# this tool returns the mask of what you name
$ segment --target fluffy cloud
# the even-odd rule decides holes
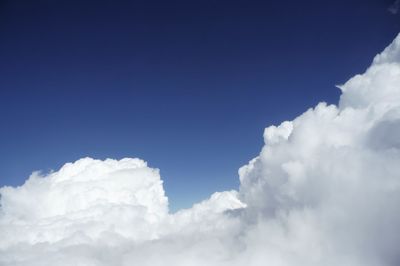
[[[398,207],[400,203],[400,109],[400,35],[384,52],[376,56],[371,67],[363,75],[357,75],[341,86],[342,94],[338,106],[321,103],[295,119],[266,129],[264,134],[265,144],[259,156],[240,169],[241,184],[240,191],[240,199],[248,205],[246,213],[251,219],[263,220],[256,225],[261,229],[255,229],[254,250],[261,246],[270,251],[279,246],[276,252],[272,252],[277,261],[271,265],[398,265],[400,261],[400,235],[397,228],[400,223],[400,215]],[[257,235],[270,236],[259,244]],[[269,256],[265,256],[263,261],[268,261]]]
[[[85,158],[72,163],[67,163],[58,171],[43,176],[39,173],[33,173],[22,187],[4,187],[0,189],[1,196],[0,229],[0,265],[124,265],[132,261],[144,265],[149,261],[153,261],[151,265],[164,263],[166,258],[154,257],[149,253],[162,252],[172,248],[176,251],[185,249],[194,238],[203,239],[218,230],[224,230],[236,224],[224,215],[224,211],[244,208],[244,204],[238,200],[236,191],[216,192],[209,199],[194,205],[191,209],[182,210],[174,214],[168,214],[168,202],[163,189],[158,169],[149,168],[145,162],[139,159],[108,160],[103,161]],[[193,252],[197,252],[197,245]],[[165,246],[157,251],[160,246]]]
[[[264,134],[265,145],[259,155],[239,170],[240,186],[238,191],[217,192],[207,200],[174,214],[168,213],[168,202],[165,196],[158,170],[149,168],[144,161],[138,159],[108,160],[102,161],[86,158],[66,165],[58,171],[42,176],[35,172],[22,187],[1,187],[0,232],[0,265],[97,265],[173,265],[182,266],[267,265],[280,266],[305,265],[394,266],[400,264],[400,211],[400,34],[392,44],[376,57],[365,73],[354,77],[340,87],[342,94],[338,105],[319,104],[293,120],[266,128]]]
[[[80,233],[86,237],[97,238],[106,232],[117,233],[135,240],[149,240],[157,237],[157,227],[161,219],[166,216],[168,211],[167,202],[158,171],[147,167],[145,162],[138,159],[109,160],[102,161],[86,158],[73,163],[66,164],[59,171],[43,177],[38,173],[34,173],[23,186],[17,188],[7,187],[1,189],[2,201],[2,214],[1,225],[4,233],[0,239],[0,247],[14,243],[25,242],[31,244],[46,242],[52,243],[70,238]],[[132,222],[137,229],[131,227]]]

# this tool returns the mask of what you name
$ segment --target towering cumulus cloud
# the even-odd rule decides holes
[[[293,120],[284,122],[278,127],[273,126],[266,128],[264,134],[265,144],[259,156],[240,169],[241,186],[239,198],[249,206],[244,212],[248,220],[256,224],[249,230],[255,233],[248,233],[246,243],[253,246],[246,251],[250,254],[247,259],[255,265],[260,261],[272,261],[270,265],[400,265],[400,233],[398,227],[400,223],[400,60],[400,35],[393,43],[374,59],[372,66],[363,74],[354,77],[340,87],[342,94],[338,106],[321,103]]]
[[[279,125],[266,128],[264,134],[265,145],[259,155],[239,170],[241,184],[238,191],[217,192],[206,200],[174,214],[170,214],[158,170],[149,168],[144,161],[137,159],[108,160],[102,161],[86,158],[65,165],[58,171],[43,176],[36,172],[20,187],[1,187],[0,232],[0,266],[27,265],[31,266],[60,265],[98,266],[107,265],[125,266],[130,265],[222,266],[226,265],[273,266],[335,266],[339,265],[358,266],[400,266],[400,35],[393,43],[377,56],[364,74],[355,76],[340,87],[342,94],[338,105],[319,104],[292,121],[286,121]]]

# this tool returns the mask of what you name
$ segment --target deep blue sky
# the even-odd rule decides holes
[[[266,126],[293,118],[320,101],[337,103],[339,92],[334,86],[365,70],[375,54],[389,44],[400,30],[400,16],[387,11],[393,0],[279,1],[79,1],[44,0],[40,1],[0,0],[0,185],[21,185],[32,171],[58,169],[62,164],[87,156],[98,158],[140,157],[149,162],[150,166],[160,168],[172,209],[187,207],[215,191],[238,188],[237,169],[259,153],[262,143],[262,132]]]

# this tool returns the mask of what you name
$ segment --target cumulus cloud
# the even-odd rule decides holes
[[[342,94],[338,105],[319,104],[293,120],[266,128],[264,134],[265,144],[259,155],[239,170],[240,184],[238,191],[215,192],[210,198],[174,214],[170,213],[158,170],[149,168],[144,161],[137,159],[107,160],[103,161],[86,158],[65,165],[59,171],[44,175],[35,172],[21,187],[1,187],[0,230],[0,265],[96,265],[135,265],[220,266],[265,265],[280,266],[305,265],[394,266],[400,264],[400,212],[400,53],[400,35],[381,54],[377,55],[365,73],[355,76],[340,87]]]

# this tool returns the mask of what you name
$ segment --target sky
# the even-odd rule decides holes
[[[184,1],[0,1],[0,187],[21,185],[34,170],[58,170],[64,163],[88,156],[100,159],[111,158],[137,157],[145,159],[151,167],[160,168],[165,190],[172,210],[187,207],[213,193],[239,187],[238,169],[256,155],[263,145],[262,132],[266,126],[291,120],[319,102],[337,103],[341,92],[335,86],[364,71],[371,63],[371,59],[391,42],[400,30],[400,17],[398,13],[398,1]]]
[[[0,266],[45,266],[49,265],[70,266],[127,266],[132,265],[155,266],[173,265],[180,266],[321,266],[398,266],[400,261],[399,207],[400,201],[400,32],[388,46],[373,57],[371,65],[338,87],[341,91],[339,102],[335,104],[320,102],[293,119],[266,127],[263,134],[264,144],[257,156],[239,169],[239,186],[232,190],[217,191],[195,203],[192,207],[176,211],[169,208],[168,193],[164,188],[160,172],[139,158],[108,159],[102,160],[86,157],[65,164],[53,173],[33,173],[22,186],[0,186]],[[195,189],[187,187],[188,192]]]
[[[318,3],[313,1],[299,3],[223,2],[175,2],[169,3],[40,1],[36,3],[12,1],[1,2],[0,23],[0,115],[0,156],[0,265],[5,266],[127,266],[131,265],[154,266],[295,266],[400,266],[400,13],[400,0],[388,1]]]

